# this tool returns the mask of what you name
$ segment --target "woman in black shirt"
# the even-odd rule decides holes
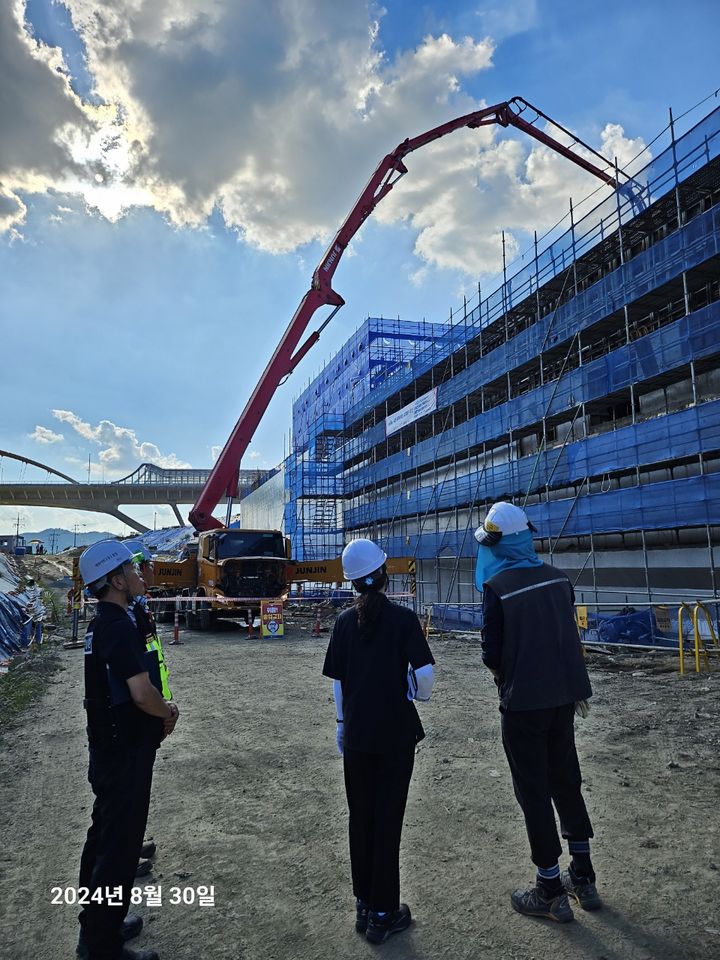
[[[403,819],[417,743],[425,736],[413,700],[429,700],[432,687],[434,661],[416,613],[389,600],[385,594],[387,588],[386,555],[373,541],[361,539],[351,542],[342,553],[343,572],[358,593],[355,605],[338,616],[328,646],[323,673],[333,679],[337,716],[337,743],[344,762],[344,775],[349,813],[349,836],[353,886],[357,908],[356,931],[364,933],[370,942],[379,943],[410,925],[410,909],[399,900],[399,851]]]

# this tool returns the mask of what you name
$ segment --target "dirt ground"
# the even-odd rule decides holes
[[[351,960],[370,957],[378,948],[389,958],[536,960],[709,960],[720,957],[720,719],[718,715],[719,673],[678,677],[675,662],[593,656],[590,666],[595,693],[591,717],[577,723],[578,744],[595,831],[594,856],[605,909],[593,915],[576,910],[576,923],[561,926],[516,915],[510,908],[508,891],[533,879],[524,830],[500,744],[495,688],[480,662],[477,640],[471,636],[430,638],[438,664],[434,701],[421,707],[427,738],[419,745],[406,818],[402,856],[403,899],[411,905],[415,921],[410,930],[376,949],[354,932],[341,761],[335,751],[335,720],[330,683],[320,675],[328,635],[313,637],[306,620],[293,622],[287,638],[262,641],[231,626],[212,634],[184,633],[184,646],[170,647],[171,683],[182,712],[178,728],[159,751],[148,832],[158,843],[153,882],[163,887],[163,906],[138,908],[147,925],[137,944],[155,946],[163,960]],[[0,742],[0,815],[5,841],[0,851],[0,957],[15,960],[59,960],[74,957],[77,907],[50,904],[52,886],[73,887],[91,806],[82,711],[82,650],[59,650],[62,666],[45,695]],[[214,886],[215,906],[172,904],[170,889]]]

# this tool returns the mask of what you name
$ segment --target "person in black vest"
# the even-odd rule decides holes
[[[349,811],[349,839],[353,889],[356,900],[356,930],[373,943],[382,943],[392,934],[405,930],[412,923],[408,905],[400,903],[399,852],[403,820],[417,743],[425,736],[413,700],[430,700],[434,660],[415,612],[393,603],[384,595],[388,584],[385,553],[371,540],[359,539],[348,544],[342,555],[343,572],[359,595],[353,607],[341,613],[334,624],[322,673],[333,680],[337,717],[337,745],[343,757],[345,786]]]
[[[567,575],[537,558],[532,539],[533,528],[522,510],[507,502],[494,503],[475,536],[479,544],[475,584],[483,594],[482,660],[495,676],[500,700],[502,740],[512,776],[515,795],[524,815],[533,861],[537,869],[536,885],[526,890],[516,890],[510,895],[513,908],[521,913],[567,923],[574,918],[568,896],[588,911],[601,907],[590,855],[590,839],[594,835],[581,790],[582,779],[574,739],[575,708],[585,716],[591,689],[574,615],[574,592]],[[561,876],[558,860],[562,849],[558,835],[553,804],[558,813],[563,837],[568,841],[571,863]]]
[[[90,960],[158,960],[153,950],[132,951],[123,942],[140,933],[142,918],[127,916],[131,892],[147,818],[155,756],[159,743],[173,730],[179,714],[176,707],[164,700],[159,690],[150,680],[142,638],[126,612],[133,597],[144,592],[144,585],[136,569],[131,551],[119,541],[107,540],[92,544],[80,557],[80,576],[98,601],[97,612],[88,627],[85,643],[85,701],[89,747],[89,780],[95,795],[91,823],[81,858],[79,887],[87,888],[90,894],[78,918],[82,927],[76,953]]]

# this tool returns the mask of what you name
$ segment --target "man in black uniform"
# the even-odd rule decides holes
[[[527,890],[515,890],[511,896],[513,908],[521,913],[567,923],[574,918],[567,895],[588,911],[601,907],[590,857],[590,842],[593,832],[581,791],[581,776],[574,738],[574,717],[577,703],[584,714],[591,690],[574,615],[574,591],[566,574],[539,560],[533,547],[531,527],[524,512],[508,502],[495,503],[475,535],[479,545],[475,584],[483,593],[482,658],[496,678],[500,701],[502,739],[512,776],[515,794],[524,814],[533,862],[537,868],[537,885]],[[568,840],[572,861],[561,877],[558,859],[562,850],[557,831],[553,803],[559,815],[563,837]]]
[[[81,858],[80,885],[90,892],[80,915],[81,932],[77,950],[78,956],[94,960],[158,960],[155,951],[132,951],[123,942],[139,933],[143,923],[139,917],[126,917],[148,813],[154,758],[160,741],[173,730],[179,713],[175,706],[165,701],[151,681],[139,632],[127,614],[128,604],[145,589],[128,548],[116,540],[97,541],[80,556],[80,576],[98,601],[97,613],[88,628],[85,643],[85,702],[89,748],[89,778],[95,797],[92,819]],[[113,894],[119,892],[119,903],[115,906]]]
[[[154,617],[147,601],[147,594],[134,597],[128,608],[128,615],[136,626],[144,645],[144,656],[151,682],[158,688],[166,702],[174,701],[169,685],[169,674],[162,644]],[[146,545],[139,539],[123,540],[124,545],[130,550],[137,565],[146,591],[154,586],[154,573],[151,554]],[[156,845],[151,839],[142,844],[141,857],[136,872],[136,878],[148,875],[152,869],[152,858],[156,851]]]

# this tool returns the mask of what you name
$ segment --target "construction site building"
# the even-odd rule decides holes
[[[360,535],[376,539],[389,555],[417,558],[419,602],[443,604],[460,618],[473,617],[475,541],[472,534],[492,501],[508,497],[528,510],[543,556],[566,570],[588,602],[609,591],[634,599],[715,594],[718,588],[718,527],[720,523],[720,108],[678,138],[670,128],[669,145],[618,191],[597,193],[580,214],[572,205],[562,226],[504,272],[505,279],[494,291],[467,304],[444,325],[372,319],[365,323],[293,404],[293,450],[285,465],[285,528],[298,560],[336,557],[347,540]]]

